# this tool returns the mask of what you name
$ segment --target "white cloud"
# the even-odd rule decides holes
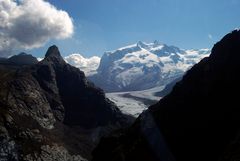
[[[208,37],[211,41],[213,38],[214,37],[210,34],[208,34]]]
[[[86,75],[87,76],[89,76],[94,74],[98,71],[95,70],[97,70],[100,63],[101,58],[97,56],[93,56],[89,58],[86,58],[81,55],[82,54],[75,53],[64,57],[64,60],[71,65],[78,68],[83,71]],[[37,60],[40,61],[41,61],[45,58],[38,57]]]
[[[96,71],[100,63],[100,57],[94,56],[89,58],[85,58],[81,55],[77,53],[73,54],[72,54],[68,56],[64,57],[65,61],[74,66],[85,72],[86,75],[88,76],[93,74],[97,72]]]
[[[45,58],[38,57],[37,60],[40,61],[41,61]]]
[[[68,13],[62,10],[59,10],[48,2],[41,0],[18,0],[20,1],[12,0],[0,0],[0,56],[5,56],[9,55],[12,49],[30,49],[39,47],[44,45],[48,40],[53,39],[64,39],[72,36],[74,28],[72,20]]]

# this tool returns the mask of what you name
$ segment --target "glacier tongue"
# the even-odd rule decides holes
[[[123,113],[133,115],[131,116],[137,117],[145,110],[151,105],[156,103],[162,98],[157,96],[156,97],[156,92],[158,92],[164,89],[164,86],[160,86],[151,89],[139,91],[120,92],[106,93],[106,97],[113,101]]]

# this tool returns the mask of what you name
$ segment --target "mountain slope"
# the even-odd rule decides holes
[[[130,125],[131,118],[122,114],[114,104],[106,98],[103,91],[87,80],[83,72],[78,69],[66,63],[55,45],[48,49],[44,59],[37,64],[20,68],[10,70],[7,68],[0,68],[1,75],[0,79],[2,83],[0,90],[0,129],[1,133],[0,158],[8,161],[10,157],[13,160],[32,160],[39,159],[46,160],[50,159],[57,160],[84,160],[81,156],[89,158],[91,157],[90,153],[100,137],[110,132],[115,129]]]
[[[152,88],[158,86],[165,85],[169,83],[176,78],[183,75],[184,72],[201,59],[209,54],[209,49],[195,50],[182,50],[176,47],[172,46],[168,46],[160,43],[156,41],[152,43],[147,44],[140,41],[136,44],[121,48],[114,51],[107,52],[102,56],[99,67],[96,74],[89,77],[92,81],[102,88],[107,92],[120,91],[142,90]]]
[[[98,161],[102,160],[109,161],[117,161],[121,160],[128,161],[136,160],[143,161],[163,161],[167,160],[186,161],[216,161],[220,159],[230,161],[239,160],[240,149],[238,144],[240,133],[239,135],[240,110],[238,94],[236,94],[240,89],[239,83],[240,79],[238,75],[240,68],[239,60],[240,56],[240,31],[236,30],[227,35],[213,47],[210,57],[204,59],[190,70],[186,74],[181,81],[176,84],[172,92],[155,105],[150,107],[146,112],[142,113],[132,127],[128,129],[118,137],[111,137],[103,139],[99,146],[95,151],[94,161]]]

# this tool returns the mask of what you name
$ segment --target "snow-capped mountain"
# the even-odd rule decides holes
[[[204,57],[208,56],[210,52],[210,49],[190,50],[184,50],[174,46],[169,46],[155,41],[152,43],[146,43],[139,41],[138,43],[124,47],[118,49],[113,51],[105,52],[101,59],[100,64],[97,70],[97,73],[89,77],[94,83],[102,88],[107,92],[120,91],[142,90],[164,85],[168,84],[170,82],[183,74],[187,70],[192,66],[198,62]]]
[[[83,71],[84,71],[84,73],[88,76],[95,74],[100,62],[100,58],[96,56],[91,57],[89,58],[85,58],[81,55],[77,53],[73,53],[75,54],[72,54],[68,56],[64,57],[64,60],[68,63],[78,68]]]

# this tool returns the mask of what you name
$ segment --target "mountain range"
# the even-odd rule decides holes
[[[210,49],[196,49],[186,50],[173,46],[169,46],[165,44],[157,42],[156,40],[152,43],[147,43],[139,41],[138,43],[120,48],[112,51],[105,52],[102,57],[95,56],[88,58],[82,56],[82,54],[76,53],[65,56],[64,59],[66,62],[78,68],[83,71],[88,78],[98,86],[102,88],[106,92],[114,92],[137,91],[148,89],[160,86],[164,86],[178,78],[182,77],[184,73],[203,58],[210,54]],[[43,60],[40,57],[39,60]]]
[[[222,40],[215,44],[209,57],[204,58],[197,64],[192,67],[183,77],[181,81],[177,82],[172,91],[155,105],[151,106],[139,116],[132,126],[122,131],[103,139],[93,153],[93,161],[131,161],[135,160],[142,161],[219,161],[235,161],[239,160],[240,148],[240,132],[239,124],[240,120],[239,97],[237,93],[240,89],[240,79],[238,75],[240,68],[240,30],[235,30],[222,38]]]
[[[66,62],[84,71],[85,75],[96,84],[108,92],[107,97],[115,103],[125,113],[137,116],[150,105],[154,104],[162,97],[169,93],[177,80],[181,79],[186,70],[196,63],[202,58],[209,55],[210,49],[192,50],[183,50],[173,46],[168,46],[155,41],[152,43],[145,43],[140,41],[137,43],[129,46],[123,47],[111,52],[106,52],[102,58],[95,56],[88,58],[83,57],[81,54],[76,53],[63,57]],[[10,57],[8,61],[16,58],[24,60],[24,53],[16,56]],[[99,73],[105,64],[105,75]],[[105,59],[111,59],[111,62],[105,63]],[[123,86],[126,82],[128,82],[128,86],[124,87]],[[161,92],[163,86],[167,87]],[[129,92],[127,93],[119,93],[120,92]],[[35,59],[32,63],[36,63]],[[117,70],[121,67],[121,71]],[[39,61],[43,59],[38,58]],[[117,91],[118,93],[111,93]],[[145,72],[142,72],[144,68]],[[124,74],[127,77],[123,77]]]
[[[186,59],[181,63],[178,58],[172,58],[173,54],[166,53],[168,58],[174,60],[184,66],[187,71],[182,77],[176,79],[166,87],[163,93],[150,90],[157,96],[164,96],[161,100],[141,113],[135,121],[133,117],[122,113],[116,105],[106,97],[104,91],[92,83],[80,69],[67,64],[56,46],[51,46],[46,53],[44,59],[39,62],[33,57],[24,53],[7,59],[0,58],[0,161],[14,161],[25,160],[30,161],[41,160],[46,161],[50,160],[67,161],[131,161],[135,160],[142,161],[204,161],[234,161],[239,160],[240,148],[240,129],[239,124],[240,120],[239,99],[237,93],[240,89],[239,84],[240,80],[238,74],[240,70],[240,30],[235,30],[225,36],[212,48],[210,56],[204,58],[192,67],[185,67]],[[142,60],[138,60],[134,49],[130,54],[136,55],[136,60],[142,63],[150,63],[148,67],[156,66],[152,55],[146,51],[150,44],[140,42],[134,46],[144,52]],[[202,51],[203,58],[207,50],[197,51],[179,51],[175,48],[179,57],[194,54],[189,59],[197,59]],[[147,97],[144,92],[138,91],[131,95],[123,92],[124,97],[133,97],[137,99]],[[127,63],[119,57],[121,63]],[[151,47],[159,43],[153,42]],[[135,48],[131,46],[126,48]]]
[[[210,51],[209,49],[191,50],[184,50],[174,46],[169,46],[155,41],[152,43],[145,43],[140,41],[137,43],[129,46],[123,47],[113,51],[105,52],[101,59],[99,66],[95,74],[88,77],[91,80],[98,86],[105,90],[107,92],[132,91],[149,89],[158,86],[166,85],[176,78],[180,77],[191,67],[203,58],[209,55]]]

